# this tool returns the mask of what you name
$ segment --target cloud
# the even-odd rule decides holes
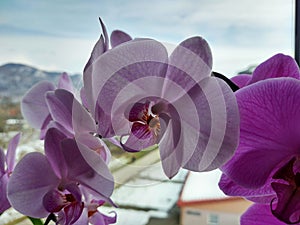
[[[93,45],[100,33],[98,17],[102,17],[110,32],[115,29],[121,29],[127,31],[134,37],[151,37],[163,41],[177,43],[188,37],[200,35],[207,39],[213,50],[215,61],[215,66],[227,73],[232,73],[242,67],[246,67],[247,59],[251,64],[255,58],[260,59],[268,57],[272,53],[282,52],[291,53],[293,48],[293,0],[287,0],[258,0],[175,0],[160,1],[156,0],[133,0],[129,1],[117,0],[91,0],[87,1],[75,0],[54,0],[50,1],[26,0],[0,1],[0,13],[1,17],[0,24],[1,41],[6,47],[1,52],[0,61],[13,60],[14,56],[9,49],[15,49],[20,58],[25,58],[33,63],[37,63],[49,68],[53,68],[57,65],[72,71],[81,71]]]

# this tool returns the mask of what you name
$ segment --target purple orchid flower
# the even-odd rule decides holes
[[[95,225],[107,225],[116,223],[117,217],[116,213],[114,212],[109,213],[114,215],[110,216],[109,216],[102,213],[97,209],[105,203],[105,201],[103,200],[95,200],[93,195],[87,190],[86,189],[82,189],[83,194],[84,198],[85,206],[82,213],[80,218],[76,222],[74,225],[79,225],[90,224],[88,223]]]
[[[66,136],[58,130],[54,128],[50,128],[47,132],[45,139],[45,155],[38,153],[29,153],[20,160],[10,178],[8,184],[8,198],[12,206],[21,213],[25,215],[37,218],[42,218],[48,215],[52,217],[55,213],[58,224],[74,224],[80,217],[85,206],[82,197],[81,187],[92,192],[95,199],[101,199],[113,204],[110,199],[114,186],[113,178],[104,160],[94,151],[92,151],[87,147]]]
[[[297,71],[298,66],[295,60],[291,57],[290,56],[279,53],[266,60],[266,61],[257,66],[258,67],[254,70],[252,75],[248,74],[242,74],[232,77],[231,79],[235,84],[241,88],[259,81],[272,78],[281,77],[292,77],[298,79],[300,79],[300,75]]]
[[[241,121],[240,143],[236,152],[232,159],[222,167],[223,173],[219,185],[225,194],[236,196],[243,196],[252,201],[256,202],[258,205],[250,209],[246,213],[247,220],[240,221],[250,221],[250,217],[253,213],[253,218],[260,214],[259,210],[266,203],[269,207],[269,213],[273,213],[273,216],[265,217],[270,222],[261,222],[261,224],[278,224],[272,221],[278,221],[278,219],[287,223],[298,222],[299,218],[297,214],[299,197],[298,189],[298,162],[296,157],[300,154],[298,148],[298,128],[294,129],[292,125],[296,126],[299,116],[297,93],[299,89],[299,83],[300,73],[299,68],[293,58],[281,54],[277,54],[258,66],[247,82],[245,82],[245,76],[239,77],[241,75],[236,76],[237,80],[233,79],[242,88],[236,92],[237,99],[240,111]],[[252,219],[252,223],[241,223],[244,224],[255,224]]]
[[[44,139],[46,133],[48,128],[49,123],[53,120],[49,107],[46,97],[47,93],[53,92],[57,89],[63,89],[68,91],[73,94],[74,88],[71,80],[67,73],[63,73],[60,77],[57,87],[53,84],[51,82],[45,81],[40,82],[32,87],[23,97],[21,103],[21,107],[22,115],[33,128],[40,129],[41,133],[40,138]],[[64,101],[64,96],[61,101]]]
[[[108,163],[111,155],[109,150],[103,141],[93,136],[97,131],[95,122],[83,106],[79,103],[70,90],[74,90],[71,81],[65,72],[61,77],[58,84],[58,89],[55,89],[54,85],[49,82],[42,82],[33,87],[24,97],[22,101],[22,112],[24,116],[33,127],[37,128],[41,127],[41,138],[43,139],[48,129],[55,128],[61,131],[69,138],[74,138],[78,141],[96,151],[102,156],[104,160]]]
[[[121,144],[125,150],[132,152],[139,151],[154,144],[159,144],[160,152],[164,170],[167,176],[171,178],[177,173],[180,167],[196,171],[212,170],[220,166],[231,157],[237,145],[239,128],[239,115],[234,95],[226,83],[217,78],[211,77],[212,59],[210,48],[205,40],[199,37],[193,37],[182,42],[169,57],[166,48],[159,42],[148,39],[137,39],[129,41],[123,37],[127,35],[120,35],[124,40],[121,45],[117,40],[113,49],[100,54],[92,52],[93,60],[86,66],[84,76],[84,86],[85,98],[90,112],[98,124],[98,134],[103,137],[122,136]]]
[[[253,201],[263,204],[269,204],[270,210],[278,219],[288,224],[300,222],[300,206],[298,203],[300,199],[299,182],[299,139],[299,129],[298,124],[300,116],[298,96],[300,92],[300,81],[292,78],[278,78],[265,80],[241,89],[236,92],[237,101],[240,109],[241,123],[240,144],[234,156],[222,169],[224,173],[219,184],[221,189],[228,195],[239,195],[244,196]],[[251,213],[255,212],[252,208]],[[273,224],[269,222],[264,224]]]
[[[21,137],[21,134],[19,133],[12,138],[8,145],[7,153],[5,157],[4,150],[0,148],[0,204],[0,214],[2,213],[6,210],[11,207],[11,206],[7,198],[7,184],[12,172],[13,172],[15,164],[15,159],[16,149]]]

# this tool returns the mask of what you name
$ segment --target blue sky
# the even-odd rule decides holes
[[[87,0],[0,0],[0,64],[11,62],[16,62],[29,64],[45,70],[63,70],[70,73],[81,72],[90,54],[93,45],[100,35],[99,16],[103,19],[110,33],[115,29],[121,29],[136,37],[150,37],[158,40],[175,44],[189,37],[197,35],[203,36],[209,43],[212,49],[214,60],[214,70],[221,72],[230,76],[252,64],[256,64],[279,52],[293,55],[294,0],[168,0],[164,1],[154,0]]]

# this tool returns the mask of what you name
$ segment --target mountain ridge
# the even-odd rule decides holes
[[[0,66],[0,98],[9,98],[13,101],[19,101],[21,98],[32,86],[41,81],[49,81],[57,84],[59,76],[63,73],[60,71],[47,71],[36,68],[36,67],[24,64],[11,62],[12,63],[7,63]],[[82,86],[82,74],[69,74],[72,80],[76,87],[78,86]]]

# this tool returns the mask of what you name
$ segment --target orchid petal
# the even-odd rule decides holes
[[[300,81],[292,78],[279,78],[275,79],[269,79],[243,88],[237,91],[236,95],[240,111],[241,119],[241,124],[240,143],[234,156],[222,169],[233,181],[245,187],[254,188],[262,187],[266,181],[270,174],[278,164],[296,154],[298,150],[300,130],[298,125],[300,122],[300,102],[298,101],[300,97]]]
[[[60,89],[64,89],[72,93],[73,93],[74,89],[72,81],[68,74],[64,72],[65,73],[62,73],[59,79],[57,88]]]
[[[48,160],[52,167],[52,168],[56,175],[58,177],[61,179],[66,177],[67,173],[67,166],[65,161],[64,160],[63,155],[60,144],[66,137],[63,133],[58,130],[54,128],[50,128],[46,134],[45,141],[45,154]]]
[[[9,175],[5,174],[1,176],[0,177],[0,203],[1,201],[0,208],[0,214],[4,212],[6,210],[11,207],[11,206],[7,198],[7,190],[8,176]]]
[[[137,103],[133,103],[135,104],[131,107],[128,107],[129,110],[130,108],[129,112],[125,112],[125,115],[127,119],[131,122],[138,122],[136,121],[144,122],[144,123],[148,121],[145,121],[145,115],[147,115],[149,110],[149,102],[144,103],[138,102]]]
[[[89,134],[92,132],[96,132],[96,127],[95,122],[91,116],[85,108],[74,98],[73,100],[72,107],[72,126],[76,135],[81,134]]]
[[[128,138],[124,144],[121,141],[121,144],[124,149],[125,150],[129,152],[137,152],[141,150],[151,146],[157,143],[157,138],[155,135],[154,131],[150,130],[148,125],[145,125],[138,122],[136,122],[132,124],[131,132]]]
[[[44,123],[42,125],[40,133],[40,140],[44,140],[49,126],[51,126],[51,124],[53,121],[52,116],[51,118],[50,112],[49,114],[44,121]]]
[[[11,204],[16,210],[25,215],[30,216],[36,218],[42,218],[47,216],[49,212],[43,207],[43,198],[46,193],[51,190],[58,186],[59,180],[54,173],[52,169],[50,164],[45,156],[40,153],[34,152],[35,153],[30,153],[24,156],[16,166],[9,180],[8,185],[8,198]]]
[[[0,148],[0,176],[1,178],[4,174],[6,170],[5,169],[5,165],[6,157],[2,148]]]
[[[93,120],[91,116],[76,99],[74,99],[72,113],[72,120],[73,128],[75,133],[75,137],[76,141],[86,146],[100,154],[104,160],[108,163],[110,159],[111,153],[110,155],[110,151],[104,142],[97,137],[93,136],[94,133],[96,133],[95,121]]]
[[[196,85],[180,98],[171,104],[178,113],[177,117],[175,114],[171,115],[172,125],[177,119],[176,129],[172,128],[173,130],[172,135],[174,139],[162,137],[162,141],[159,145],[164,168],[166,173],[168,166],[174,167],[177,163],[183,167],[195,171],[205,171],[215,169],[225,163],[233,154],[237,145],[239,130],[239,114],[236,101],[233,93],[225,82],[217,78],[206,78],[201,81],[199,85]],[[165,158],[169,158],[170,162],[165,162]],[[198,115],[196,118],[189,115]],[[173,151],[173,156],[169,152]],[[174,169],[178,167],[177,165]]]
[[[9,142],[6,156],[7,172],[10,173],[12,172],[15,165],[15,158],[17,146],[20,140],[21,136],[21,134],[19,133],[13,137],[10,142]]]
[[[169,80],[173,82],[182,87],[183,91],[175,96],[180,96],[190,89],[197,83],[211,74],[212,62],[212,58],[211,51],[207,42],[203,38],[199,37],[193,37],[183,41],[183,42],[178,45],[172,53],[170,57],[169,63],[170,65],[167,72],[166,77],[167,79],[164,85],[164,92],[163,96],[171,89]]]
[[[117,219],[117,214],[114,212],[109,213],[111,214],[115,214],[112,216],[108,216],[103,214],[99,212],[97,212],[93,214],[90,219],[90,223],[92,223],[94,225],[107,225],[116,223]]]
[[[24,117],[32,127],[39,129],[41,128],[49,113],[48,107],[45,100],[45,96],[46,92],[55,90],[55,87],[51,82],[45,81],[37,84],[32,87],[24,96],[21,102],[21,108],[22,114]]]
[[[260,188],[256,189],[251,189],[245,188],[237,184],[224,174],[222,174],[219,184],[220,189],[227,195],[232,196],[242,196],[246,198],[251,201],[258,203],[262,203],[267,204],[271,202],[273,198],[277,196],[276,195],[274,191],[271,187],[271,179],[267,180],[269,185],[265,185]]]
[[[58,214],[58,219],[57,224],[67,225],[74,224],[80,217],[82,213],[84,206],[84,204],[80,202],[75,202],[63,208]]]
[[[91,110],[93,110],[93,105],[91,101],[92,91],[92,75],[93,67],[92,65],[96,59],[100,56],[105,52],[104,41],[102,34],[99,39],[95,45],[93,49],[90,57],[87,63],[84,68],[83,76],[84,86],[81,92],[81,93],[85,93],[84,94],[86,101],[84,101],[86,106],[87,107]]]
[[[87,109],[89,108],[88,101],[85,93],[86,91],[83,86],[80,90],[80,95],[81,101],[83,106]]]
[[[82,185],[94,191],[101,196],[108,198],[112,193],[114,186],[113,178],[106,164],[99,155],[95,152],[89,149],[85,146],[79,143],[76,144],[75,140],[71,139],[67,139],[62,142],[62,148],[65,160],[68,168],[68,176],[70,180],[77,181]]]
[[[105,25],[100,17],[99,16],[99,21],[101,26],[103,35],[104,35],[104,43],[105,49],[103,50],[107,51],[109,47],[109,40],[107,30]]]
[[[163,137],[159,143],[160,157],[162,162],[162,166],[165,174],[170,179],[175,176],[178,172],[181,166],[182,154],[182,146],[178,144],[178,138],[176,138],[180,133],[180,125],[178,121],[174,115],[170,121],[167,115],[160,115],[161,127],[161,132],[163,133]]]
[[[55,189],[53,190],[51,190],[46,193],[43,198],[43,205],[45,209],[49,212],[53,213],[54,212],[59,212],[62,208],[66,206],[67,202],[66,202],[62,193]]]
[[[238,145],[239,129],[239,112],[235,96],[228,85],[223,80],[216,78],[207,78],[198,84],[200,88],[193,88],[188,93],[194,102],[197,109],[197,113],[199,120],[200,126],[198,127],[194,125],[189,117],[189,113],[180,114],[180,116],[184,122],[184,129],[183,133],[185,142],[184,150],[184,168],[195,171],[209,171],[220,167],[232,157]],[[198,135],[197,145],[194,147],[189,143],[188,138],[196,134]],[[205,107],[205,102],[208,102],[208,108]],[[190,129],[186,129],[186,125],[189,125]]]
[[[254,204],[242,215],[241,220],[241,225],[284,225],[287,224],[280,221],[274,216],[272,215],[269,204]]]
[[[76,222],[75,221],[73,225],[88,225],[89,223],[88,216],[88,212],[86,208],[84,208],[80,216]]]
[[[66,129],[71,131],[73,130],[72,123],[72,106],[74,99],[74,98],[73,94],[65,90],[61,89],[57,89],[56,91],[52,92],[48,92],[46,96],[46,101],[49,108],[50,113],[54,121],[56,121],[66,128]]]
[[[259,81],[270,78],[283,77],[290,77],[298,79],[300,79],[300,73],[298,65],[295,60],[291,57],[286,55],[281,54],[277,54],[259,65],[254,71],[251,79],[248,84],[252,84],[258,81]]]
[[[112,48],[113,48],[125,42],[132,40],[131,36],[124,32],[119,30],[114,30],[111,34],[110,39]]]
[[[271,185],[275,192],[276,192],[278,201],[275,209],[271,209],[274,216],[275,216],[282,221],[288,224],[300,223],[300,219],[299,217],[294,219],[294,220],[291,218],[295,212],[299,212],[300,210],[300,204],[299,200],[300,196],[300,191],[295,187],[294,186],[280,183],[273,182]]]
[[[46,134],[49,129],[54,128],[62,132],[65,136],[69,138],[73,138],[74,136],[74,132],[71,130],[67,130],[64,126],[57,122],[52,120],[53,121],[50,121],[46,129],[43,130],[43,139],[45,139]]]
[[[126,108],[130,105],[150,95],[160,97],[163,85],[163,80],[167,67],[167,53],[165,47],[158,42],[151,40],[142,40],[138,41],[130,41],[125,43],[114,49],[110,50],[109,54],[105,54],[94,64],[93,89],[93,96],[98,97],[95,110],[92,114],[96,114],[95,118],[99,125],[99,133],[104,137],[110,137],[115,135],[114,130],[111,126],[117,126],[115,130],[119,131],[118,135],[125,134],[124,130],[128,131],[128,127],[118,127],[123,125],[117,122],[120,118],[124,118],[124,114],[125,110],[114,110],[113,106]]]
[[[90,57],[87,63],[84,68],[84,78],[86,75],[86,73],[85,73],[89,66],[101,55],[108,50],[108,36],[105,25],[104,24],[100,18],[99,19],[102,30],[103,35],[101,34],[99,39],[96,43],[93,49]],[[103,36],[104,34],[104,38]]]
[[[253,75],[247,74],[240,74],[236,76],[235,76],[230,79],[232,81],[240,88],[242,88],[247,85],[250,80],[251,80],[252,76]]]

